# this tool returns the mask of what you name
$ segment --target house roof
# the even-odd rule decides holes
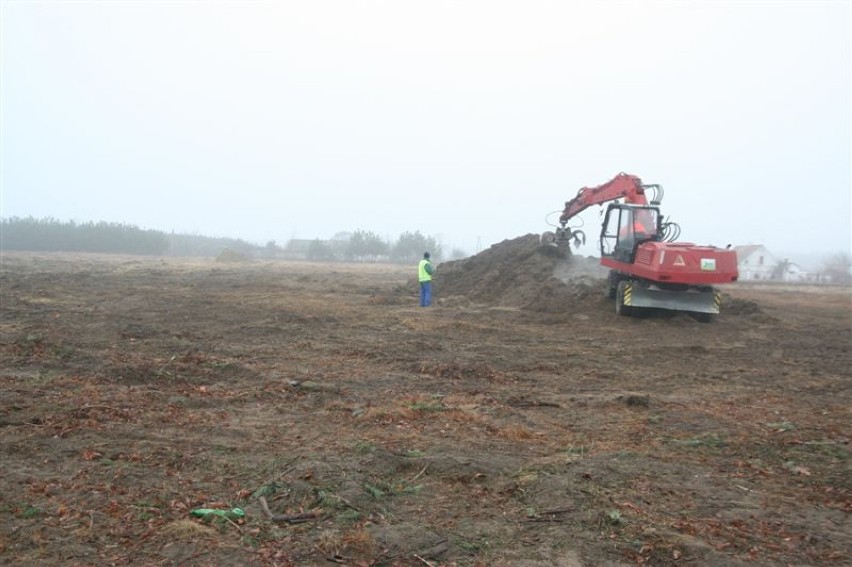
[[[762,245],[744,245],[740,246],[735,246],[734,249],[736,253],[739,260],[742,260],[748,257],[758,250],[765,247]]]

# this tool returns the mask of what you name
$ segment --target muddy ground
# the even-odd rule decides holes
[[[419,309],[411,266],[244,262],[68,255],[5,254],[2,261],[0,352],[0,563],[21,565],[288,565],[292,564],[395,565],[838,565],[852,562],[852,479],[850,453],[852,338],[852,297],[848,288],[727,287],[727,311],[707,325],[682,314],[618,318],[594,274],[571,280],[570,265],[556,280],[526,248],[499,269],[477,257],[470,264],[443,264],[435,285],[436,307]],[[245,518],[196,518],[191,510],[244,508]],[[538,281],[517,280],[518,265]]]

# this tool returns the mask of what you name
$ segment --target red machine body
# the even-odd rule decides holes
[[[690,243],[669,243],[648,241],[638,245],[635,259],[632,264],[618,261],[610,257],[601,257],[601,265],[623,273],[628,273],[640,278],[662,283],[694,285],[714,285],[735,282],[738,275],[736,252],[708,246],[700,246]]]
[[[637,176],[622,173],[601,186],[581,188],[574,199],[567,201],[559,219],[560,226],[547,238],[557,245],[564,245],[572,240],[577,244],[586,239],[584,234],[567,226],[570,220],[590,206],[608,204],[600,235],[601,264],[610,268],[609,296],[616,299],[616,309],[619,314],[633,314],[637,308],[647,307],[689,311],[708,316],[719,312],[720,297],[711,286],[737,281],[738,275],[736,253],[732,250],[675,241],[681,230],[676,224],[663,220],[658,206],[664,193],[661,186],[643,184]]]

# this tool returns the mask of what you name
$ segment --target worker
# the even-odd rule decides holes
[[[630,226],[631,225],[627,224],[622,227],[619,232],[619,238],[622,239],[629,238],[633,239],[638,234],[644,234],[646,231],[644,226],[639,220],[635,220],[632,225],[632,231],[630,230]]]
[[[634,235],[641,235],[642,238],[653,235],[656,232],[654,228],[656,223],[653,214],[648,210],[640,210],[642,209],[636,211],[634,219]]]
[[[420,307],[427,307],[431,305],[431,297],[432,293],[431,286],[432,275],[434,272],[434,268],[430,260],[430,254],[428,251],[423,254],[423,259],[419,262],[418,269],[418,277],[420,288]]]
[[[629,224],[624,225],[619,232],[619,238],[640,239],[644,240],[653,235],[655,231],[651,227],[653,224],[653,220],[646,211],[637,211],[633,218],[632,229],[632,234],[629,228]]]

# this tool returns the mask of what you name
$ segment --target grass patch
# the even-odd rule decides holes
[[[606,521],[611,525],[621,525],[623,522],[623,518],[621,512],[618,510],[610,510],[606,515]]]
[[[358,440],[353,447],[353,451],[358,454],[367,454],[372,452],[375,448],[375,444],[369,441],[363,440]]]
[[[151,503],[141,501],[132,505],[137,511],[137,518],[142,521],[146,521],[155,517],[159,516],[161,511],[159,506]]]
[[[365,483],[364,488],[367,493],[372,497],[377,500],[382,498],[387,495],[387,492],[378,486],[369,483]]]
[[[43,514],[43,512],[40,508],[33,506],[27,505],[22,508],[18,515],[21,518],[25,519],[29,519],[37,517]]]
[[[422,485],[413,485],[405,482],[397,484],[391,484],[383,482],[376,483],[364,483],[365,492],[377,500],[390,496],[418,494],[422,489]]]
[[[448,408],[438,401],[418,401],[418,402],[411,403],[409,407],[411,410],[423,412],[439,412],[444,411]]]
[[[344,524],[352,524],[358,522],[362,518],[362,514],[358,511],[350,508],[343,511],[335,516],[335,520],[339,523]]]
[[[274,495],[281,486],[275,481],[271,482],[261,486],[257,489],[251,494],[251,499],[257,499],[261,497],[268,497]]]
[[[628,450],[619,450],[614,455],[616,459],[634,460],[640,457],[640,456],[637,452]]]
[[[476,539],[466,538],[462,536],[456,536],[454,539],[454,544],[461,549],[470,554],[477,554],[487,550],[490,545],[489,539],[483,537]]]
[[[714,435],[707,435],[705,436],[699,436],[681,440],[678,439],[672,440],[672,444],[688,447],[700,447],[721,448],[727,446],[727,443],[724,438]]]
[[[55,345],[50,348],[51,353],[57,358],[64,359],[69,359],[76,353],[76,348],[64,345]]]
[[[22,505],[14,504],[6,504],[0,508],[0,512],[8,514],[12,514],[18,518],[25,519],[30,519],[35,518],[43,514],[43,510],[35,506],[27,504]]]

